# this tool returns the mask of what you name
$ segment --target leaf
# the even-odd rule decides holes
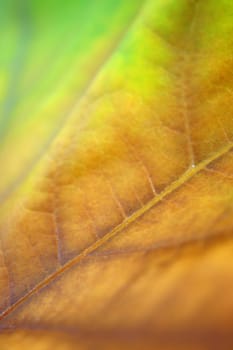
[[[119,5],[119,13],[128,12],[120,42],[112,46],[111,55],[104,59],[84,90],[85,83],[79,84],[82,96],[56,135],[52,137],[59,118],[51,122],[46,119],[61,108],[49,110],[47,117],[38,116],[38,122],[49,127],[41,140],[35,137],[37,149],[43,149],[43,154],[20,185],[3,204],[1,222],[0,286],[1,290],[1,331],[0,344],[2,348],[19,349],[120,349],[228,349],[232,347],[233,283],[232,241],[233,219],[233,154],[232,59],[233,5],[228,1],[149,0],[143,5],[126,2]],[[59,25],[64,19],[64,32],[69,33],[68,16],[59,4],[60,11],[50,39],[53,44],[59,37]],[[25,98],[25,107],[36,104],[39,98],[29,91]],[[100,36],[108,35],[116,13],[112,10],[109,20]],[[23,167],[15,167],[19,175],[25,167],[25,157],[18,158]],[[59,100],[56,82],[51,82],[51,90]],[[72,4],[70,12],[78,6],[89,6],[80,1]],[[69,96],[70,89],[64,85],[61,96]],[[47,134],[51,136],[49,146],[42,147]],[[37,43],[43,46],[43,31]],[[16,147],[13,132],[9,142]],[[27,151],[30,140],[30,136],[23,148]],[[83,55],[89,57],[91,49],[87,49]],[[47,97],[47,91],[42,83],[42,91]],[[18,123],[18,109],[13,119]],[[30,155],[36,154],[33,146]],[[84,69],[78,58],[78,66]],[[10,175],[6,167],[6,179]],[[102,1],[106,5],[112,1]],[[93,10],[93,18],[98,15]]]
[[[78,107],[79,101],[86,92],[98,72],[113,53],[134,17],[137,10],[139,1],[135,1],[135,5],[126,4],[122,1],[115,4],[111,1],[99,0],[98,10],[94,4],[86,4],[82,1],[71,1],[63,7],[62,1],[50,1],[46,5],[37,0],[33,1],[33,4],[26,0],[20,2],[4,0],[2,2],[1,41],[1,61],[0,82],[1,104],[0,129],[1,145],[0,161],[5,164],[4,172],[1,177],[0,190],[0,201],[4,201],[24,180],[30,173],[41,156],[46,152],[48,147],[70,117]],[[91,21],[85,21],[89,16],[91,16]]]

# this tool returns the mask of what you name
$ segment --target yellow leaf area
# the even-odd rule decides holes
[[[1,310],[1,349],[132,349],[231,349],[233,345],[233,238],[233,109],[232,98],[233,6],[230,1],[150,0],[141,8],[107,61],[103,63],[94,79],[39,163],[29,189],[26,182],[21,186],[25,189],[4,205],[2,217],[0,268]]]

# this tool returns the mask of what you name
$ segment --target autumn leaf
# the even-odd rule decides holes
[[[90,1],[27,1],[4,0],[1,5],[0,74],[1,115],[0,120],[1,145],[0,216],[0,349],[62,349],[231,349],[233,345],[233,142],[233,38],[233,3],[228,0],[177,0],[117,1],[110,0]]]

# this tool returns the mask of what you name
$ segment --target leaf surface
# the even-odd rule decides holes
[[[28,177],[17,181],[18,185],[2,203],[1,220],[0,286],[1,328],[0,345],[15,349],[28,348],[49,349],[54,346],[63,349],[88,349],[92,347],[102,349],[185,349],[230,348],[233,344],[232,334],[233,296],[233,239],[233,154],[232,59],[233,5],[228,1],[148,0],[145,4],[125,2],[119,5],[118,11],[112,9],[111,15],[100,33],[100,39],[105,38],[101,49],[111,46],[110,55],[102,51],[99,65],[90,70],[82,63],[83,57],[88,57],[92,65],[97,64],[91,55],[97,39],[87,37],[88,43],[79,56],[77,48],[72,51],[76,67],[83,71],[85,78],[74,75],[75,85],[62,84],[61,96],[57,91],[57,81],[52,79],[49,87],[59,103],[48,109],[48,114],[38,115],[38,122],[46,126],[41,140],[31,134],[36,143],[28,152],[29,136],[21,149],[33,158],[37,149],[43,149],[43,154],[30,169]],[[15,173],[10,173],[11,166],[7,167],[2,182],[2,188],[12,188],[10,181],[20,178],[28,164],[18,149],[19,166],[15,166]],[[67,114],[67,105],[60,100],[60,96],[67,98],[75,97],[75,107],[56,132],[61,108]],[[60,12],[47,47],[59,40],[58,30],[61,19],[69,16]],[[28,108],[38,103],[38,96],[29,91],[21,102]],[[114,37],[120,30],[114,28],[114,20],[119,21],[117,14],[123,18],[120,40],[115,44]],[[47,97],[47,89],[40,78],[35,86]],[[18,125],[20,118],[19,108],[14,107],[13,121]],[[6,142],[15,147],[14,131],[10,132]],[[75,6],[85,7],[83,1],[77,1],[70,10],[79,13]],[[94,14],[97,29],[104,19]],[[43,46],[44,32],[35,44]],[[70,24],[64,23],[64,33],[68,33]],[[30,69],[30,65],[22,76],[27,79]],[[69,49],[63,60],[68,64]],[[50,142],[43,148],[48,135]],[[3,126],[4,136],[9,134]],[[17,131],[18,138],[24,134]],[[103,5],[112,3],[104,0]],[[36,123],[36,116],[30,120]],[[81,98],[77,99],[77,89]],[[86,13],[82,7],[81,15]]]

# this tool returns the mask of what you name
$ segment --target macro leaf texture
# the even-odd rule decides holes
[[[233,83],[233,2],[229,0],[119,0],[31,1],[1,0],[0,23],[0,135],[1,139],[0,158],[0,350],[143,349],[233,349]]]

